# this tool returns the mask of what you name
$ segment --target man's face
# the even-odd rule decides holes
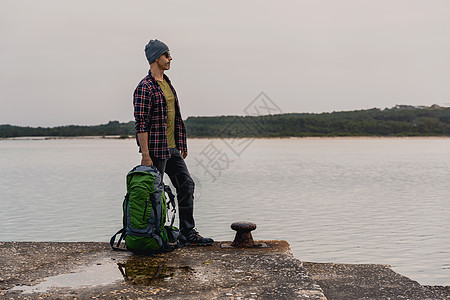
[[[170,52],[166,52],[157,59],[158,66],[163,70],[169,70],[172,58],[170,54]]]

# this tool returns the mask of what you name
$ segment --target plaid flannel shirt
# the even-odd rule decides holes
[[[158,158],[163,159],[170,158],[170,153],[167,141],[167,104],[163,93],[158,83],[149,70],[149,75],[142,79],[134,91],[134,97],[133,101],[134,109],[136,136],[137,133],[148,132],[149,150],[152,155]],[[185,126],[181,116],[178,99],[175,91],[168,77],[164,74],[164,78],[168,83],[175,97],[175,140],[177,148],[182,151],[187,151],[186,132]]]

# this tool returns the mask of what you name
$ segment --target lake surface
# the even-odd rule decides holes
[[[196,222],[200,233],[218,240],[233,240],[234,233],[229,226],[233,221],[246,220],[255,222],[258,227],[253,233],[254,239],[283,239],[289,242],[295,257],[305,261],[347,263],[369,263],[390,264],[394,270],[423,284],[450,286],[450,138],[358,138],[312,139],[244,139],[232,140],[210,139],[190,139],[187,162],[197,186],[195,205]],[[141,161],[134,140],[92,139],[42,139],[38,140],[0,140],[0,161],[1,165],[0,186],[0,241],[107,241],[121,226],[121,205],[125,191],[125,174]]]

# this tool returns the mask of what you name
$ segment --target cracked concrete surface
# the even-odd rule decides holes
[[[161,254],[152,257],[135,255],[128,252],[112,251],[108,243],[86,242],[0,242],[0,297],[11,299],[75,299],[257,299],[416,299],[450,299],[450,290],[446,287],[425,287],[393,271],[386,265],[356,265],[309,263],[303,263],[292,256],[288,243],[284,241],[258,241],[268,244],[267,248],[247,248],[241,249],[221,247],[222,242],[217,242],[211,247],[185,247],[169,253]]]

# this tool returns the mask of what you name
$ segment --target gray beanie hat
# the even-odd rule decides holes
[[[154,40],[150,40],[148,44],[147,44],[145,48],[145,52],[147,59],[150,65],[153,62],[163,54],[169,51],[169,49],[167,45],[160,41],[156,39]]]

